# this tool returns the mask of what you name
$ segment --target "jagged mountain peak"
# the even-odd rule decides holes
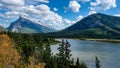
[[[16,21],[12,22],[8,28],[7,29],[12,31],[26,33],[40,33],[53,32],[55,31],[55,29],[48,25],[42,22],[35,19],[29,18],[31,17],[23,16],[19,16],[19,17]]]
[[[51,26],[47,24],[36,19],[31,18],[31,17],[26,16],[22,15],[24,16],[19,16],[19,20],[24,20],[22,21],[27,20],[28,20],[36,24],[39,24],[43,26],[50,27],[51,27]]]

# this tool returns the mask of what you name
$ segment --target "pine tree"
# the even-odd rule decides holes
[[[76,65],[75,64],[76,68],[80,68],[80,65],[79,58],[77,58]]]
[[[58,47],[59,53],[57,54],[59,57],[58,63],[59,61],[59,63],[63,63],[64,59],[64,44],[65,44],[63,39],[61,44],[58,45],[61,47]]]
[[[51,64],[50,65],[51,57],[52,53],[51,55],[51,50],[50,46],[49,41],[46,43],[44,56],[44,61],[46,64],[46,68],[50,68]]]
[[[79,58],[77,58],[76,65],[75,64],[76,68],[87,68],[87,65],[83,62],[80,63]]]
[[[95,61],[96,67],[96,68],[100,68],[101,67],[99,59],[98,60],[97,56],[95,56],[96,62]]]
[[[57,57],[56,56],[52,56],[51,58],[51,62],[49,63],[51,63],[51,67],[48,68],[58,68],[57,65]]]
[[[73,67],[74,63],[74,58],[72,58],[71,60],[71,64]]]
[[[58,67],[60,68],[64,68],[65,61],[64,48],[65,43],[63,39],[61,44],[58,45],[61,47],[58,47],[59,53],[57,54],[58,56]]]
[[[66,68],[68,68],[70,64],[70,59],[71,53],[70,55],[71,50],[70,49],[70,45],[68,41],[66,40],[65,46],[64,50],[65,48],[65,64]]]
[[[86,64],[83,62],[81,62],[80,67],[81,68],[88,68]]]
[[[70,59],[71,53],[70,55],[71,50],[70,49],[70,45],[68,41],[67,42],[67,39],[65,43],[63,39],[62,42],[59,46],[61,47],[58,48],[59,52],[57,55],[58,55],[58,62],[60,65],[61,66],[63,67],[61,68],[68,68],[70,65]]]

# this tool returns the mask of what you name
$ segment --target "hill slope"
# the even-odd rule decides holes
[[[98,28],[102,30],[105,29],[112,30],[110,31],[120,32],[120,17],[111,16],[103,14],[98,13],[96,14],[91,15],[87,17],[86,17],[83,19],[79,21],[73,25],[63,30],[64,31],[73,31],[82,30],[94,28]]]

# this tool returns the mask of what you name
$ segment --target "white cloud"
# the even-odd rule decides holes
[[[6,18],[13,18],[21,14],[19,13],[21,12],[12,11],[10,12],[6,12],[5,15]]]
[[[70,1],[69,4],[69,8],[74,12],[79,12],[79,10],[81,6],[77,1]]]
[[[63,22],[66,24],[63,24],[67,27],[81,20],[82,18],[83,20],[83,16],[81,15],[75,18],[77,19],[73,21],[67,19],[63,19]]]
[[[38,2],[49,3],[49,1],[47,0],[34,0]]]
[[[14,10],[23,10],[21,9],[25,4],[24,0],[0,0],[0,7],[1,9],[5,9],[9,11]]]
[[[0,0],[0,3],[11,6],[20,6],[25,4],[24,0]]]
[[[26,14],[26,13],[14,11],[9,11],[3,14],[0,14],[1,17],[6,18],[15,18],[21,15],[29,16]]]
[[[76,22],[81,20],[82,18],[83,20],[83,16],[81,15],[76,18],[77,19]]]
[[[78,0],[76,1],[85,2],[89,2],[91,0]]]
[[[106,10],[117,7],[116,2],[116,0],[97,0],[94,2],[90,2],[91,8],[90,6],[90,10],[88,14],[89,15],[97,13],[96,11],[101,10]]]
[[[96,11],[92,10],[87,14],[89,15],[98,13]]]
[[[49,0],[25,0],[25,3],[28,5],[34,5],[42,3],[49,3]]]
[[[73,21],[67,19],[63,19],[64,24],[65,22],[64,26],[67,27],[81,20],[82,18],[83,20],[83,16],[81,15],[75,18],[77,19]]]
[[[18,16],[23,15],[36,19],[40,19],[39,20],[46,23],[47,24],[52,26],[57,29],[62,29],[68,26],[74,22],[67,19],[63,19],[62,16],[61,16],[54,12],[50,10],[50,6],[49,8],[48,6],[44,4],[36,5],[28,5],[30,4],[24,5],[27,4],[23,1],[25,0],[11,0],[11,2],[14,2],[9,4],[10,1],[8,0],[0,0],[0,5],[1,9],[5,9],[6,8],[7,10],[8,11],[4,13],[0,13],[0,17],[6,18],[7,21],[8,17],[10,20],[12,17],[12,20],[18,18]],[[43,1],[48,1],[46,0],[45,0]],[[57,9],[56,7],[55,11]]]
[[[63,21],[65,24],[64,25],[65,27],[63,28],[65,28],[75,23],[76,23],[76,21],[72,21],[67,19],[63,19]]]
[[[76,23],[75,22],[67,19],[63,19],[66,24],[69,25]]]
[[[62,29],[69,26],[74,23],[76,22],[66,19],[64,19],[59,15],[58,14],[51,11],[49,11],[51,10],[47,8],[46,10],[44,9],[43,11],[42,7],[43,9],[43,6],[39,7],[39,10],[37,6],[28,6],[27,8],[29,9],[24,8],[26,9],[25,12],[19,12],[15,11],[7,12],[4,14],[0,14],[0,17],[9,18],[18,18],[18,16],[22,15],[23,16],[24,15],[28,17],[37,18],[38,20],[42,19],[42,23],[43,22],[53,27],[58,30]]]
[[[115,14],[114,16],[120,17],[120,14]]]
[[[40,4],[42,5],[38,5],[35,7],[39,10],[43,11],[47,10],[47,11],[51,9],[46,5],[44,4]]]
[[[96,9],[97,10],[107,10],[111,8],[115,8],[117,5],[116,4],[116,0],[96,0],[96,2],[92,2],[90,3],[92,7]]]
[[[68,25],[72,23],[70,20],[66,19],[64,19],[64,22],[68,23],[66,24]]]
[[[63,27],[64,25],[62,17],[56,13],[55,13],[52,11],[50,9],[47,5],[42,4],[40,5],[35,6],[31,5],[27,6],[24,8],[24,13],[28,14],[31,18],[32,17],[36,18],[41,19],[48,24],[54,26],[56,28]]]
[[[58,11],[58,9],[57,8],[53,8],[54,11]]]

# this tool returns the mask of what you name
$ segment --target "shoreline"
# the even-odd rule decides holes
[[[74,39],[81,40],[94,41],[107,42],[112,43],[116,43],[120,44],[120,40],[118,39],[100,39],[88,38],[54,38],[57,39]]]
[[[115,43],[119,43],[120,45],[120,40],[114,39],[95,39],[89,38],[91,39],[85,38],[87,39],[79,39],[82,40],[95,41],[106,42]]]

